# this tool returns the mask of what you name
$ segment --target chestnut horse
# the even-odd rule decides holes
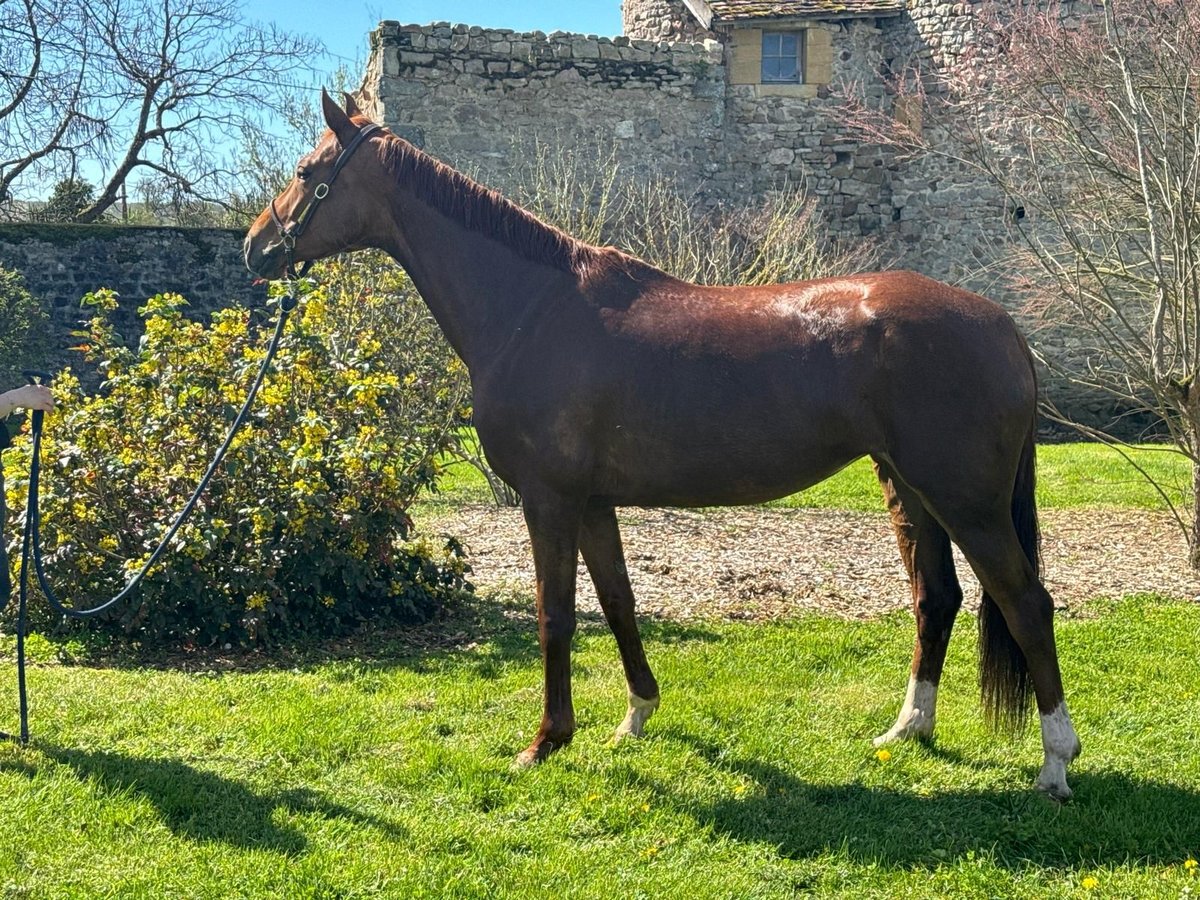
[[[983,585],[980,650],[983,700],[992,720],[1018,726],[1035,694],[1045,755],[1036,786],[1058,799],[1069,797],[1065,768],[1080,750],[1064,699],[1053,631],[1051,599],[1039,579],[1038,536],[1034,499],[1035,373],[1027,345],[1004,309],[981,297],[909,272],[884,272],[765,287],[713,287],[685,283],[630,255],[575,240],[365,119],[348,97],[345,111],[324,95],[325,135],[299,163],[293,181],[256,220],[245,240],[246,265],[264,278],[280,277],[296,263],[359,248],[382,248],[403,266],[471,375],[477,434],[496,473],[521,494],[536,570],[538,628],[544,668],[544,714],[536,736],[516,761],[532,765],[571,740],[575,726],[570,684],[570,646],[575,627],[576,556],[582,555],[619,648],[628,684],[629,708],[616,736],[638,735],[659,702],[659,688],[643,651],[614,507],[757,504],[811,486],[865,454],[873,458],[912,586],[918,638],[900,717],[876,743],[929,736],[933,732],[937,689],[951,630],[962,596],[950,550],[955,542]]]

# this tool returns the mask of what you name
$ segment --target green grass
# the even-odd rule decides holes
[[[1151,509],[1166,509],[1163,497],[1116,451],[1102,444],[1091,443],[1041,444],[1038,449],[1038,502],[1041,509],[1061,509],[1088,506],[1110,506]],[[832,477],[808,490],[767,505],[792,508],[810,507],[873,511],[883,510],[882,495],[868,458],[853,463]],[[1133,458],[1163,486],[1174,503],[1183,503],[1191,494],[1191,467],[1186,459],[1159,446],[1142,446],[1131,451]],[[433,499],[437,503],[490,502],[491,494],[482,476],[470,466],[459,463],[447,467],[440,481],[440,494]]]
[[[648,626],[648,649],[664,688],[664,704],[643,741],[610,747],[608,738],[623,712],[624,687],[613,641],[596,622],[586,622],[576,643],[575,693],[580,730],[573,745],[533,772],[511,772],[510,759],[529,739],[540,708],[540,673],[533,630],[515,611],[479,602],[446,626],[468,632],[471,646],[425,651],[396,637],[360,644],[321,659],[299,658],[224,673],[126,667],[93,668],[43,664],[31,670],[34,746],[0,746],[0,897],[794,897],[1181,897],[1200,892],[1200,878],[1185,872],[1184,860],[1200,856],[1200,729],[1200,606],[1144,598],[1103,606],[1095,618],[1063,621],[1058,632],[1065,677],[1085,753],[1071,770],[1076,801],[1057,807],[1032,791],[1041,745],[1032,729],[1011,742],[984,731],[975,700],[972,623],[965,616],[951,647],[935,743],[899,746],[885,763],[875,757],[868,739],[890,725],[903,693],[913,634],[907,615],[862,624],[819,618],[770,625]],[[13,666],[0,664],[0,714],[14,709]]]
[[[624,686],[612,639],[595,620],[583,622],[574,665],[578,732],[574,744],[534,771],[512,772],[509,761],[531,738],[540,708],[540,668],[528,597],[514,607],[477,599],[435,628],[296,654],[242,657],[232,670],[213,658],[87,667],[50,661],[83,648],[31,639],[32,747],[0,744],[0,897],[678,897],[1183,897],[1200,895],[1200,876],[1184,862],[1200,857],[1200,605],[1146,597],[1091,606],[1093,616],[1060,622],[1058,637],[1068,695],[1085,750],[1070,772],[1076,801],[1057,807],[1031,789],[1042,755],[1034,727],[1013,741],[985,731],[976,702],[973,623],[964,615],[948,659],[935,742],[894,747],[890,760],[876,758],[869,739],[889,726],[902,698],[913,637],[910,615],[857,623],[815,617],[787,623],[688,625],[653,622],[645,630],[649,653],[664,688],[664,704],[643,741],[612,747],[608,738],[623,712]],[[1111,451],[1094,444],[1040,447],[1040,503],[1044,509],[1102,505],[1161,508],[1162,500]],[[879,510],[879,491],[868,464],[860,460],[827,482],[781,504]],[[485,483],[467,467],[454,467],[443,481],[440,503],[489,499]],[[0,728],[16,726],[11,638],[0,637]],[[1191,472],[1177,458],[1146,447],[1138,458],[1184,496]]]

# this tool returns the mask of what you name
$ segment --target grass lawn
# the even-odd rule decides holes
[[[936,742],[894,747],[890,759],[877,759],[868,739],[891,724],[904,688],[913,632],[907,615],[863,624],[820,618],[771,625],[648,625],[648,649],[664,686],[664,704],[643,741],[609,747],[608,738],[623,712],[623,683],[613,641],[598,623],[586,622],[577,641],[575,689],[580,730],[573,745],[533,772],[511,772],[510,760],[529,738],[540,708],[540,674],[533,628],[496,604],[475,602],[447,624],[475,642],[450,650],[420,650],[398,637],[226,673],[185,674],[171,669],[38,665],[31,670],[33,747],[0,746],[0,897],[723,897],[1185,897],[1200,894],[1200,875],[1186,861],[1200,856],[1200,606],[1144,598],[1105,606],[1098,617],[1062,622],[1059,637],[1066,681],[1085,753],[1071,770],[1076,801],[1060,808],[1033,792],[1041,746],[1033,728],[1011,741],[983,729],[975,700],[974,624],[965,616],[951,646]],[[0,713],[15,709],[13,667],[0,664]]]
[[[1114,506],[1165,510],[1163,498],[1118,452],[1101,444],[1091,443],[1042,444],[1038,448],[1038,504],[1044,509],[1090,506]],[[770,506],[835,508],[866,511],[883,511],[882,494],[868,458],[861,458],[827,480],[805,491],[774,502]],[[1191,495],[1191,467],[1186,459],[1159,446],[1142,446],[1132,451],[1137,463],[1153,475],[1177,504]],[[491,502],[491,494],[482,476],[468,465],[457,463],[448,467],[441,483],[441,492],[432,502]]]
[[[232,669],[216,658],[159,666],[136,662],[87,667],[54,662],[68,648],[31,638],[32,747],[0,743],[0,898],[688,897],[1181,898],[1200,896],[1200,789],[1200,605],[1149,596],[1093,605],[1088,617],[1059,622],[1059,646],[1069,698],[1085,751],[1069,774],[1076,800],[1060,808],[1032,790],[1042,753],[1034,725],[1014,740],[986,732],[976,702],[973,621],[961,617],[940,699],[938,738],[876,756],[869,739],[890,725],[902,699],[912,644],[911,615],[854,623],[819,616],[786,623],[685,625],[651,621],[643,630],[665,697],[643,740],[612,747],[608,739],[624,712],[624,684],[613,640],[598,621],[584,620],[575,647],[575,699],[579,729],[574,744],[534,771],[513,772],[509,761],[530,740],[540,712],[541,676],[529,597],[472,600],[433,630],[375,636],[302,652],[243,656]],[[1105,447],[1054,444],[1039,449],[1041,506],[1161,507],[1161,501]],[[882,504],[869,466],[859,461],[823,485],[781,503],[878,510]],[[15,729],[16,696],[12,638],[0,636],[0,728]],[[438,502],[488,498],[484,482],[462,466]],[[1182,490],[1190,474],[1177,458],[1147,448],[1138,455]]]

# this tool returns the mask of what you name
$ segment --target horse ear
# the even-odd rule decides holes
[[[361,116],[363,114],[352,94],[348,92],[343,92],[344,103],[345,111],[348,117]]]
[[[358,129],[351,121],[347,113],[343,111],[324,89],[322,89],[322,109],[327,126],[333,131],[339,142],[343,147],[347,146],[358,133]]]

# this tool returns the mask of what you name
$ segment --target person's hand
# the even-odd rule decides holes
[[[0,415],[7,415],[17,408],[23,408],[46,411],[51,411],[54,407],[54,399],[50,389],[45,385],[38,384],[23,386],[0,395]]]

